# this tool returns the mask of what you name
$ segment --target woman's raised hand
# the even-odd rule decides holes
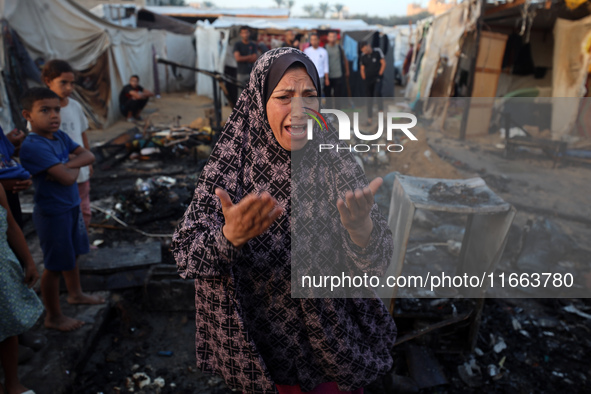
[[[222,207],[222,211],[225,218],[225,224],[222,230],[224,235],[228,241],[238,248],[242,247],[245,243],[266,231],[269,227],[281,214],[283,210],[278,203],[268,192],[264,192],[259,196],[255,194],[249,194],[235,205],[226,191],[218,187],[215,192],[220,200]]]
[[[357,245],[361,247],[366,247],[369,242],[370,235],[373,229],[373,223],[370,216],[370,212],[374,203],[374,196],[383,182],[382,178],[377,177],[367,187],[353,191],[348,191],[345,195],[346,202],[339,198],[337,202],[337,208],[340,214],[341,221],[347,231],[348,231],[352,241]]]

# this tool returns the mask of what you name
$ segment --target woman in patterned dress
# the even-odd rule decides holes
[[[35,284],[39,277],[36,267],[23,234],[11,213],[3,187],[0,184],[0,318],[0,359],[5,375],[4,389],[0,388],[0,393],[11,394],[17,394],[31,392],[20,383],[18,376],[18,335],[28,331],[36,322],[43,310],[43,305],[31,287]],[[19,262],[19,259],[24,263],[24,269]]]
[[[278,48],[265,53],[256,62],[247,85],[228,120],[199,179],[193,200],[173,237],[173,251],[181,277],[195,279],[197,365],[202,371],[222,376],[229,387],[248,393],[362,393],[363,387],[387,373],[392,365],[391,350],[396,337],[396,327],[384,304],[375,296],[368,298],[292,298],[292,254],[321,266],[334,260],[345,260],[358,272],[382,276],[393,253],[393,240],[385,219],[379,213],[372,196],[382,183],[379,178],[370,184],[350,153],[318,153],[318,143],[339,143],[333,129],[315,133],[313,144],[308,143],[303,119],[292,110],[291,98],[302,98],[318,109],[319,77],[311,60],[296,48]]]

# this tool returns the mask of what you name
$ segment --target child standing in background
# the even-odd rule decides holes
[[[88,166],[94,162],[94,154],[73,142],[68,135],[59,130],[61,122],[60,115],[61,106],[59,96],[47,88],[33,88],[24,93],[22,100],[23,116],[30,124],[31,132],[22,144],[20,155],[22,166],[33,175],[33,182],[35,190],[33,219],[43,252],[45,269],[42,276],[41,289],[47,313],[45,320],[46,327],[64,331],[72,331],[82,326],[84,322],[62,315],[59,299],[59,290],[60,276],[63,275],[68,291],[68,302],[75,304],[96,304],[105,302],[102,298],[82,293],[77,256],[89,252],[88,237],[80,210],[80,199],[76,183],[81,167]]]
[[[85,116],[80,103],[70,97],[73,90],[75,78],[74,71],[68,63],[62,60],[53,60],[45,64],[42,71],[42,80],[48,87],[51,90],[59,96],[61,109],[60,113],[61,117],[61,121],[60,130],[67,134],[77,145],[83,146],[86,150],[90,150],[86,132],[89,127],[88,122]],[[77,184],[81,200],[80,207],[82,211],[84,222],[87,230],[90,224],[91,218],[90,197],[89,199],[90,185],[89,180],[93,173],[93,167],[91,165],[80,168]]]
[[[0,184],[0,326],[0,359],[5,377],[3,393],[25,393],[29,390],[20,383],[18,375],[18,335],[28,331],[36,322],[43,311],[43,306],[32,288],[39,278],[38,272],[21,229],[17,224],[10,210],[4,189]],[[24,268],[19,262],[23,262]]]

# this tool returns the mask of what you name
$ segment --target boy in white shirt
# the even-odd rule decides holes
[[[73,90],[75,79],[73,68],[66,61],[60,60],[53,60],[45,64],[42,71],[42,78],[47,87],[59,96],[61,109],[61,122],[60,129],[64,132],[77,144],[84,147],[85,149],[90,150],[86,132],[89,127],[87,120],[80,103],[69,97]],[[88,229],[91,219],[90,198],[89,199],[90,185],[89,180],[93,172],[93,167],[92,165],[81,168],[77,179],[77,183],[81,201],[80,205],[86,227]]]

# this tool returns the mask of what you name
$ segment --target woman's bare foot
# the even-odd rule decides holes
[[[99,296],[94,296],[84,293],[79,294],[81,295],[75,296],[68,296],[67,301],[70,304],[90,304],[92,305],[101,304],[105,303],[105,299]]]
[[[46,316],[44,324],[46,328],[54,329],[66,332],[73,331],[82,327],[85,323],[82,321],[62,315],[62,316],[54,318],[50,318],[49,316]]]

